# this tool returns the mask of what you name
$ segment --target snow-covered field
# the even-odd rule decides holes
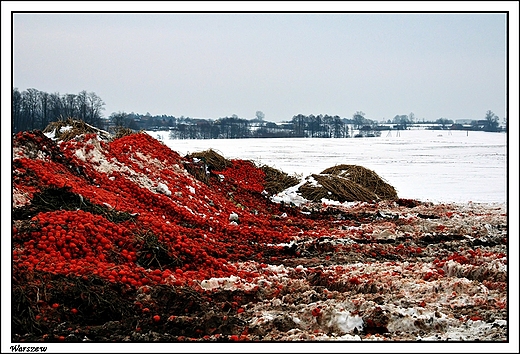
[[[505,203],[507,191],[507,134],[481,132],[417,130],[399,131],[382,132],[381,137],[367,138],[330,139],[307,138],[178,140],[170,140],[166,131],[147,132],[152,136],[164,142],[167,146],[183,155],[212,148],[227,158],[231,159],[236,158],[250,160],[279,169],[290,174],[296,173],[306,176],[312,173],[318,173],[331,166],[342,164],[355,164],[371,169],[393,186],[397,190],[399,197],[436,202],[454,202]]]

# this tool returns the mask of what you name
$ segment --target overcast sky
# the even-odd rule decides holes
[[[210,13],[108,14],[32,14],[16,13],[13,18],[13,86],[21,91],[32,88],[51,93],[95,92],[106,103],[104,116],[118,111],[216,119],[234,114],[247,119],[254,118],[256,110],[264,112],[266,121],[290,120],[296,114],[327,114],[350,118],[357,111],[364,111],[368,119],[381,120],[412,112],[418,120],[473,118],[484,119],[487,110],[491,110],[503,120],[506,112],[506,15],[498,13],[451,14],[319,13],[245,13],[223,14]]]

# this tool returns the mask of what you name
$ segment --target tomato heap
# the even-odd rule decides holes
[[[60,203],[44,210],[37,210],[30,220],[31,228],[13,228],[14,251],[13,258],[16,269],[32,269],[56,274],[97,275],[111,282],[120,283],[127,287],[138,287],[149,284],[190,284],[192,280],[233,275],[236,268],[229,263],[261,256],[264,245],[288,242],[302,230],[298,227],[286,225],[285,220],[274,217],[285,212],[297,213],[270,201],[263,194],[264,173],[251,162],[236,160],[227,169],[214,173],[222,176],[209,185],[197,181],[183,168],[181,156],[147,134],[134,134],[109,142],[100,141],[95,134],[87,134],[66,142],[56,143],[39,132],[23,132],[15,137],[14,178],[14,189],[28,196],[28,200],[45,199],[44,192],[51,188],[77,196],[73,205],[67,207]],[[116,213],[127,215],[122,221],[115,218]],[[230,215],[236,215],[236,221],[230,221]]]

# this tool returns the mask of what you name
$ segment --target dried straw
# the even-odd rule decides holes
[[[373,171],[362,166],[342,164],[325,169],[321,174],[327,174],[339,176],[346,178],[360,185],[373,193],[377,196],[377,199],[393,200],[398,198],[396,190]]]
[[[188,172],[198,180],[204,183],[209,185],[210,181],[210,173],[214,171],[220,171],[232,165],[232,161],[228,160],[218,153],[212,149],[211,149],[200,152],[196,152],[191,154],[186,155],[187,162],[184,163],[184,166]],[[194,159],[198,159],[197,163]]]
[[[73,139],[80,135],[87,134],[95,133],[101,138],[106,140],[110,140],[110,135],[106,132],[90,125],[81,120],[69,117],[69,118],[49,123],[47,127],[43,131],[43,133],[47,133],[54,132],[56,139],[62,141],[68,141]],[[70,127],[72,128],[62,131],[62,130],[63,127]]]
[[[360,185],[346,178],[339,176],[327,174],[313,174],[312,177],[318,182],[318,186],[308,182],[301,186],[298,190],[304,198],[317,202],[321,201],[324,198],[334,200],[341,202],[350,202],[354,201],[371,202],[379,199],[374,193]]]
[[[116,128],[112,141],[113,140],[114,140],[127,136],[137,133],[132,130],[133,129],[122,127],[121,127]]]
[[[220,171],[232,165],[232,162],[221,155],[212,149],[211,149],[200,152],[196,152],[188,155],[185,157],[191,160],[196,158],[202,161],[207,167],[209,171]]]
[[[279,193],[288,188],[296,185],[299,183],[299,179],[295,176],[291,176],[284,172],[276,169],[266,165],[260,167],[265,175],[265,190],[271,194],[275,194]]]

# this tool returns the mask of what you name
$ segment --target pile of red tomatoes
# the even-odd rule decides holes
[[[80,135],[71,141],[57,143],[36,131],[19,133],[14,139],[13,190],[27,199],[42,198],[42,192],[49,188],[66,190],[78,196],[80,202],[74,206],[54,205],[54,210],[36,210],[29,220],[15,220],[13,230],[13,258],[15,270],[35,270],[57,274],[96,275],[112,282],[135,288],[149,284],[189,285],[192,280],[233,275],[236,269],[230,262],[253,259],[259,261],[266,244],[288,242],[301,231],[301,227],[292,226],[278,215],[297,212],[271,202],[263,193],[264,173],[250,161],[234,160],[228,169],[216,172],[222,177],[208,185],[196,180],[183,167],[183,157],[145,133],[133,134],[110,142],[100,141],[95,134]],[[115,213],[124,213],[129,217],[122,221],[109,217]],[[95,208],[85,209],[83,203],[89,203]],[[29,208],[29,204],[14,207]]]

